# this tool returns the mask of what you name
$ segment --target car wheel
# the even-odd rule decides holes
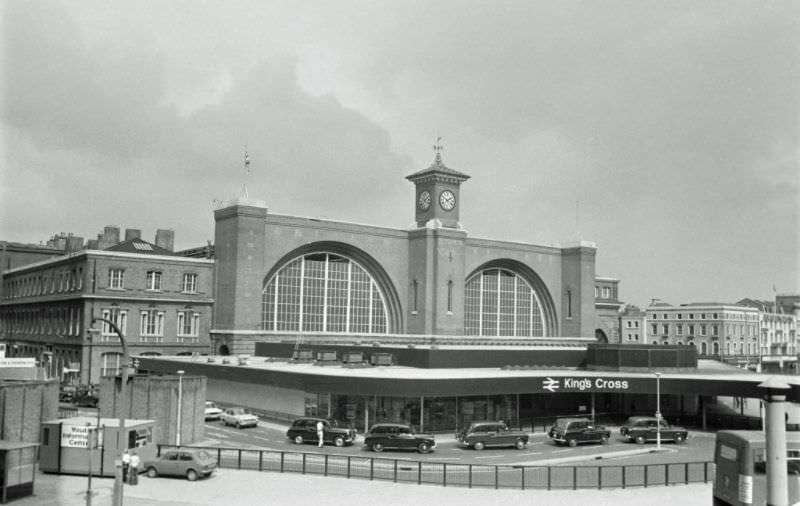
[[[634,440],[635,440],[636,444],[642,445],[643,444],[646,442],[646,438],[642,435],[637,435],[639,436],[636,436]]]
[[[514,447],[519,450],[525,449],[526,443],[525,441],[521,439],[517,439],[515,442]]]
[[[676,444],[680,444],[684,442],[684,439],[683,435],[679,434],[676,434],[673,439]]]
[[[294,442],[297,444],[302,444],[304,443],[304,439],[303,436],[299,435],[297,435],[296,437],[295,435]]]
[[[479,441],[478,441],[474,443],[473,446],[474,449],[479,451],[484,449],[485,445],[483,442]]]
[[[149,466],[146,472],[147,476],[151,478],[156,478],[158,475],[156,468],[151,466],[150,468]]]
[[[193,469],[189,469],[186,474],[187,479],[190,481],[196,481],[198,477],[198,473]]]
[[[577,446],[578,442],[576,439],[572,438],[567,440],[567,443],[569,447],[573,447]]]
[[[430,446],[427,442],[423,442],[418,445],[418,452],[424,454],[430,452]]]
[[[609,440],[609,436],[604,434],[602,434],[600,440],[602,444],[608,444]]]
[[[382,452],[384,448],[382,444],[378,443],[375,443],[371,445],[372,452],[378,452],[376,453]]]
[[[343,447],[344,445],[344,437],[343,439],[340,435],[339,437],[334,438],[333,442],[336,447]]]
[[[241,429],[241,423],[237,421],[235,424],[235,428],[237,429]]]

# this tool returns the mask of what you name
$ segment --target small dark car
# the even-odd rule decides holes
[[[643,444],[647,442],[657,441],[660,433],[661,442],[672,441],[679,445],[684,442],[688,436],[688,432],[684,427],[670,426],[662,416],[660,420],[660,431],[658,430],[659,426],[658,419],[653,416],[633,416],[628,418],[620,428],[620,434],[627,439],[638,444]]]
[[[416,434],[409,425],[392,423],[379,423],[372,426],[364,437],[364,446],[375,452],[380,452],[386,449],[413,449],[423,454],[432,451],[436,445],[433,435]]]
[[[349,428],[341,428],[336,426],[336,422],[322,418],[314,417],[303,417],[295,420],[286,433],[287,438],[298,444],[318,442],[317,423],[322,421],[323,425],[323,443],[340,447],[353,444],[356,437],[356,433],[355,429]]]
[[[610,435],[610,431],[603,426],[595,425],[587,418],[559,418],[548,432],[548,436],[557,444],[566,444],[571,447],[574,447],[581,443],[601,443],[605,444],[609,441]]]
[[[159,457],[153,460],[144,462],[144,468],[148,477],[154,478],[160,475],[179,476],[184,476],[190,481],[194,481],[201,477],[209,476],[217,468],[217,461],[206,450],[191,448],[182,448],[180,449],[171,449],[167,450]]]
[[[73,401],[77,406],[86,407],[96,407],[99,401],[98,395],[99,389],[93,385],[84,385],[78,387],[73,397]]]
[[[73,385],[61,385],[59,391],[59,402],[63,402],[70,403],[74,402],[76,393],[77,391],[77,387]]]
[[[464,430],[456,434],[456,438],[461,444],[476,450],[481,450],[487,447],[513,447],[519,449],[524,449],[529,439],[528,434],[520,431],[510,430],[505,423],[497,421],[478,421],[472,423]]]

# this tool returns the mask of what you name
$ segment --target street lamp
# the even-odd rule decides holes
[[[182,401],[182,378],[185,372],[184,370],[178,370],[177,372],[179,381],[178,386],[178,400],[177,421],[176,446],[180,447],[181,443],[181,423]]]
[[[656,393],[657,407],[655,415],[656,416],[657,426],[656,434],[657,438],[657,451],[661,451],[661,422],[660,399],[660,381],[661,373],[656,371]]]
[[[121,385],[119,397],[119,423],[118,448],[120,455],[118,462],[115,458],[115,479],[112,500],[112,506],[122,506],[124,493],[123,495],[124,480],[122,466],[122,455],[127,448],[128,440],[125,430],[125,420],[126,416],[125,411],[126,405],[125,398],[126,388],[128,377],[128,367],[129,357],[128,348],[123,334],[118,327],[115,322],[105,318],[97,317],[92,317],[92,324],[98,321],[108,324],[115,332],[119,338],[123,350],[121,366]]]

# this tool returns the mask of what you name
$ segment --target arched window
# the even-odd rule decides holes
[[[538,294],[525,279],[508,270],[502,269],[490,269],[479,272],[467,280],[465,296],[465,335],[480,336],[535,336],[542,337],[547,334],[543,320],[543,310]]]
[[[701,349],[701,355],[707,355],[707,343],[705,342],[701,342],[700,351]]]
[[[712,354],[715,355],[719,355],[719,351],[720,351],[718,342],[713,342],[712,347]]]
[[[367,271],[352,259],[330,253],[312,253],[295,259],[280,268],[266,284],[263,293],[262,329],[270,331],[296,331],[342,333],[387,333],[387,311],[385,299],[377,284]]]

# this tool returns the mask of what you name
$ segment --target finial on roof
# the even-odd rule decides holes
[[[442,138],[438,135],[436,139],[436,143],[433,147],[434,150],[436,154],[435,157],[435,162],[433,162],[437,165],[442,165],[441,152],[443,149],[443,145],[442,147],[441,142]]]
[[[246,173],[248,179],[250,175],[250,162],[249,155],[247,150],[247,146],[245,143],[244,148],[244,166]],[[245,179],[245,181],[243,184],[242,193],[242,197],[248,198],[247,184]]]

